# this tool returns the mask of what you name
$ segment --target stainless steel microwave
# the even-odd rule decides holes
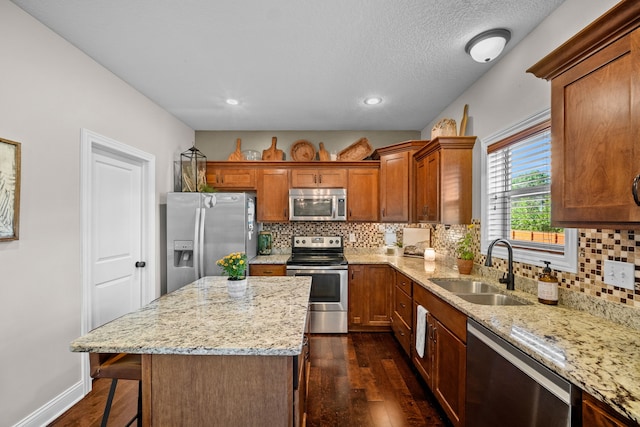
[[[346,221],[346,204],[347,198],[346,189],[325,189],[305,188],[289,189],[289,219],[292,221]]]

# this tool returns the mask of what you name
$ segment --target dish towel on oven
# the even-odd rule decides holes
[[[417,311],[417,318],[416,337],[416,341],[415,346],[418,354],[422,359],[424,356],[425,343],[426,329],[426,320],[427,310],[422,306],[418,304]]]

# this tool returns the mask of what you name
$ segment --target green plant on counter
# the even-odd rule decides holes
[[[217,265],[220,266],[224,274],[228,275],[230,279],[238,280],[244,278],[246,270],[247,264],[247,258],[246,253],[242,252],[238,252],[232,253],[217,261]]]
[[[457,246],[457,254],[458,258],[465,260],[474,260],[473,241],[473,231],[474,225],[472,224],[467,226],[467,230],[463,236],[459,240]]]

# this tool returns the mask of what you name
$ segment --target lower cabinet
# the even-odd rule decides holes
[[[395,271],[395,281],[393,289],[393,297],[392,295],[393,305],[391,324],[394,335],[407,355],[411,356],[412,336],[412,321],[413,315],[412,294],[413,282],[406,276],[399,272]]]
[[[415,341],[418,337],[419,332],[417,328],[418,321],[417,314],[419,305],[427,309],[426,320],[426,326],[423,331],[425,342],[423,358],[416,351],[412,351],[412,359],[415,366],[454,425],[462,427],[465,423],[466,360],[466,316],[430,292],[419,286],[413,286],[413,326]]]
[[[295,358],[294,369],[294,402],[293,406],[294,412],[293,416],[294,420],[293,426],[298,427],[302,427],[306,425],[307,411],[308,386],[310,367],[310,343],[308,335],[305,333],[303,348],[301,354]]]
[[[286,276],[286,264],[249,264],[249,276]]]
[[[615,427],[638,426],[638,424],[634,423],[617,413],[606,404],[596,399],[584,391],[582,393],[582,425],[586,427]]]
[[[349,288],[348,305],[349,331],[389,331],[391,323],[391,300],[393,280],[393,269],[386,265],[373,264],[367,265],[356,265],[349,265]]]

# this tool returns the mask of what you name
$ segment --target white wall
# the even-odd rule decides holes
[[[172,185],[171,160],[180,147],[189,147],[194,139],[194,131],[143,96],[7,0],[0,1],[0,137],[22,143],[22,165],[20,227],[20,240],[0,243],[0,426],[12,425],[39,411],[43,406],[78,384],[81,378],[80,355],[69,351],[69,342],[80,335],[81,297],[81,270],[79,176],[80,129],[85,128],[156,155],[157,203],[163,202]],[[160,278],[159,262],[156,262],[156,278]]]
[[[475,135],[479,138],[474,149],[474,183],[473,218],[480,218],[480,150],[482,139],[522,121],[527,118],[550,107],[550,83],[525,72],[527,69],[615,5],[617,0],[566,0],[562,5],[548,16],[545,20],[506,55],[498,59],[498,63],[457,99],[440,113],[422,132],[422,139],[430,139],[431,128],[442,118],[453,118],[460,122],[464,104],[469,104],[469,118],[466,135]]]

